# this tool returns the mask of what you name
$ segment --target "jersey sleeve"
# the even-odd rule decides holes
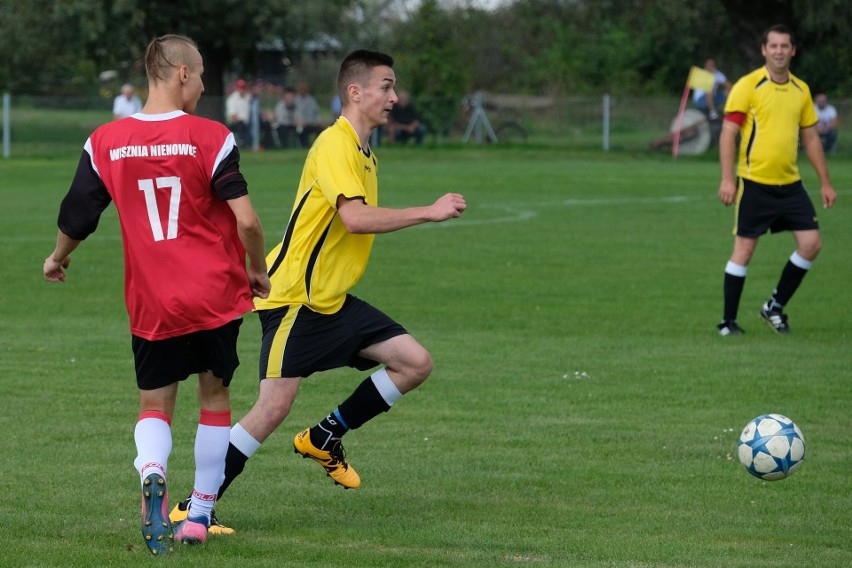
[[[803,105],[802,114],[800,120],[800,128],[805,128],[815,126],[819,121],[809,88],[805,87],[804,89],[805,95],[805,101]]]
[[[224,201],[241,197],[248,194],[247,183],[240,169],[239,164],[240,156],[238,147],[235,144],[230,152],[218,165],[213,175],[211,182],[213,188],[219,199]]]
[[[341,196],[348,199],[358,198],[367,202],[366,188],[364,186],[359,168],[363,167],[357,156],[358,149],[338,153],[330,151],[336,146],[326,146],[318,153],[317,160],[318,183],[326,199],[333,208],[337,209],[337,199]]]
[[[96,230],[101,214],[111,202],[111,198],[104,183],[94,168],[89,153],[84,151],[79,161],[76,173],[68,192],[61,203],[58,220],[58,227],[65,234],[75,240],[83,240]]]
[[[744,78],[736,82],[731,89],[726,102],[724,110],[725,114],[737,112],[747,114],[750,109],[751,103],[751,94],[753,90],[752,85]]]

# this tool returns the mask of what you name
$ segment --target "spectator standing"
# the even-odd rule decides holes
[[[121,88],[121,94],[115,97],[113,107],[113,115],[116,120],[130,116],[142,111],[142,103],[140,99],[135,93],[135,88],[132,84],[126,83]]]
[[[818,117],[817,130],[821,140],[823,147],[825,153],[833,153],[837,139],[838,119],[838,114],[836,108],[832,105],[828,103],[827,95],[823,93],[818,93],[814,99],[816,112]]]
[[[248,88],[248,83],[243,79],[238,79],[235,84],[235,88],[231,94],[226,98],[226,119],[228,125],[236,137],[238,145],[251,145],[251,110],[252,96]]]

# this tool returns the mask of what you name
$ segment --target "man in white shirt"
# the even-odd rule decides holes
[[[235,90],[226,98],[226,119],[228,125],[234,133],[237,139],[238,145],[251,145],[250,115],[251,95],[248,90],[248,85],[246,81],[242,79],[238,79],[235,84]]]
[[[113,111],[114,119],[121,119],[142,111],[142,104],[140,98],[136,95],[134,86],[130,84],[124,84],[121,89],[121,94],[114,99]]]
[[[833,105],[829,104],[827,99],[827,95],[823,93],[819,93],[814,97],[815,109],[818,117],[817,130],[824,148],[826,154],[831,153],[834,149],[837,137],[838,117],[836,109]]]

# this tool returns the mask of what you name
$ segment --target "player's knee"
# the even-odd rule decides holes
[[[409,365],[409,375],[416,384],[421,384],[428,378],[432,371],[433,367],[433,361],[430,353],[425,349],[421,348],[418,352],[412,355]]]
[[[276,423],[280,423],[288,416],[291,409],[291,401],[274,401],[270,406],[266,407],[266,413],[269,420]]]
[[[812,261],[816,259],[822,247],[822,240],[817,236],[816,238],[801,241],[797,244],[796,253],[805,260]]]
[[[275,427],[282,422],[288,415],[291,409],[293,400],[289,397],[271,396],[264,396],[258,401],[264,422]]]
[[[817,239],[817,240],[814,247],[813,253],[813,257],[814,259],[818,255],[822,248],[822,243],[821,239]]]

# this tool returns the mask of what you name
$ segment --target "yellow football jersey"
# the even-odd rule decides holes
[[[725,113],[743,112],[746,117],[740,132],[741,136],[737,172],[738,176],[764,184],[779,185],[792,183],[800,179],[797,161],[799,129],[816,125],[818,120],[808,85],[791,73],[787,82],[783,84],[773,83],[765,67],[761,67],[738,80],[732,88],[725,105]]]
[[[348,292],[359,280],[365,271],[374,238],[373,234],[350,234],[337,213],[337,197],[361,198],[370,206],[377,206],[377,159],[369,148],[362,148],[355,130],[346,118],[342,117],[321,133],[308,153],[291,215],[282,240],[266,257],[272,286],[268,299],[254,299],[257,310],[271,309],[285,305],[302,304],[317,312],[329,314],[340,309]]]

